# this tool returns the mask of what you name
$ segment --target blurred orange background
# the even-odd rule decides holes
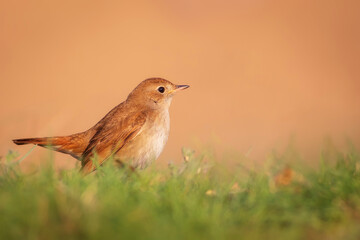
[[[294,0],[266,1],[262,0],[248,1],[190,1],[141,0],[131,1],[0,1],[0,90],[0,155],[4,156],[10,148],[23,154],[30,150],[31,146],[15,146],[10,140],[15,138],[71,134],[91,127],[116,105],[126,99],[128,93],[143,79],[156,76],[165,78],[177,84],[188,84],[192,87],[176,96],[171,107],[171,131],[168,143],[160,159],[160,164],[172,160],[181,160],[181,146],[195,147],[208,144],[220,149],[231,149],[245,154],[251,149],[250,158],[262,159],[274,148],[283,149],[293,135],[300,151],[304,153],[318,152],[325,136],[329,136],[341,144],[348,137],[359,147],[360,139],[360,1],[312,1]],[[72,157],[56,153],[56,166],[61,167],[72,167],[75,161]],[[47,150],[38,147],[23,164],[32,164],[38,162],[39,157],[48,154]]]

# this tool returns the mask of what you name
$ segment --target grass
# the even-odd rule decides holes
[[[269,161],[257,167],[244,167],[240,165],[230,170],[215,162],[207,161],[205,155],[195,155],[189,151],[185,155],[186,162],[178,166],[172,165],[167,169],[157,169],[153,167],[133,174],[127,168],[119,169],[107,164],[91,175],[83,177],[76,170],[57,172],[52,167],[51,162],[34,173],[25,173],[20,170],[16,155],[10,153],[0,163],[0,239],[167,239],[360,239],[360,157],[356,151],[339,152],[327,149],[322,155],[318,167],[310,168],[302,164],[291,162],[291,156],[273,156]]]

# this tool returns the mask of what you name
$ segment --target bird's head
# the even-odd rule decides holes
[[[173,96],[178,92],[189,87],[188,85],[176,85],[167,80],[160,78],[150,78],[141,82],[128,96],[127,101],[137,104],[141,105],[145,105],[153,109],[160,108],[169,107]]]

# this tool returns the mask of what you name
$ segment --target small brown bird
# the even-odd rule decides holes
[[[129,94],[126,100],[114,108],[102,119],[94,126],[87,131],[67,136],[36,138],[17,139],[12,141],[17,145],[30,144],[35,144],[44,147],[48,147],[53,150],[64,153],[69,154],[82,162],[82,171],[86,174],[95,170],[97,166],[93,164],[93,159],[97,159],[99,165],[104,163],[111,156],[122,163],[126,163],[135,168],[144,168],[149,165],[152,161],[158,158],[164,147],[168,138],[170,127],[169,108],[174,94],[179,91],[188,88],[188,85],[176,85],[162,78],[151,78],[143,81]]]

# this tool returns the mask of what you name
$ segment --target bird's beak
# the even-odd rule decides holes
[[[176,85],[176,87],[175,91],[183,90],[188,88],[191,86],[187,85]]]
[[[190,87],[189,85],[177,85],[174,87],[176,88],[172,90],[168,93],[171,95],[172,95],[181,90],[183,90]]]
[[[186,89],[190,87],[189,85],[176,85],[174,90],[173,90],[169,93],[172,95],[179,91]]]

